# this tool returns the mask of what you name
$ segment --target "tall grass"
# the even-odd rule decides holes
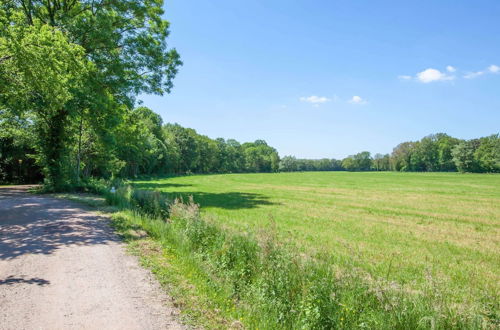
[[[336,267],[335,255],[303,256],[292,246],[279,242],[272,225],[264,229],[260,236],[229,231],[200,216],[199,207],[192,199],[185,202],[178,199],[171,201],[158,192],[134,190],[130,186],[114,184],[118,187],[114,193],[104,190],[109,204],[133,210],[137,216],[117,221],[132,221],[164,246],[170,248],[180,257],[193,259],[218,294],[225,298],[239,310],[244,327],[271,329],[333,329],[338,328],[417,329],[421,328],[446,329],[452,328],[463,329],[493,328],[500,325],[497,311],[499,306],[493,306],[490,314],[477,311],[460,311],[433,284],[430,278],[428,288],[417,292],[411,291],[386,279],[373,279],[354,267]]]
[[[166,196],[157,191],[149,190],[134,190],[131,186],[119,181],[115,181],[112,185],[112,189],[106,189],[104,193],[107,202],[111,205],[117,206],[123,209],[131,209],[141,214],[154,218],[167,218],[171,203]]]

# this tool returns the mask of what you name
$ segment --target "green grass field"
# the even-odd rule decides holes
[[[348,264],[360,269],[369,276],[391,280],[417,291],[431,287],[454,300],[458,307],[468,308],[477,303],[497,304],[500,294],[500,175],[443,173],[347,172],[307,172],[302,173],[200,175],[133,182],[137,188],[162,190],[172,196],[193,196],[195,201],[201,205],[203,215],[233,230],[256,233],[270,229],[270,223],[275,223],[279,238],[283,241],[293,242],[305,255],[326,252],[334,256],[334,262],[340,269]]]

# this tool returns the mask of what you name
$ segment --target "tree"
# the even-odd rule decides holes
[[[463,141],[455,146],[452,151],[453,159],[459,172],[479,172],[481,168],[479,162],[475,159],[474,155],[476,151],[480,145],[480,141],[477,139],[473,139],[475,140]]]
[[[344,168],[349,171],[353,171],[357,170],[357,169],[353,156],[348,156],[342,160],[342,164],[343,168]]]
[[[448,134],[440,133],[436,134],[437,140],[438,160],[438,164],[437,169],[440,171],[456,171],[456,167],[453,161],[452,151],[455,146],[460,142],[460,140],[447,135]]]
[[[34,156],[36,152],[32,143],[34,139],[32,125],[26,118],[14,116],[9,116],[0,110],[0,183],[34,183],[40,180],[41,176],[41,169],[35,163]]]
[[[0,69],[2,93],[2,107],[14,110],[31,112],[39,134],[41,162],[49,180],[56,188],[70,175],[63,170],[69,159],[66,145],[75,141],[69,136],[77,118],[87,115],[89,124],[98,124],[104,122],[91,119],[117,115],[115,110],[132,109],[134,102],[134,96],[140,93],[162,94],[171,90],[173,79],[181,62],[176,51],[167,49],[168,22],[162,19],[162,1],[142,0],[109,1],[105,0],[79,0],[69,1],[47,0],[4,1],[1,6],[2,24],[0,58]],[[119,114],[114,122],[117,126],[121,118]],[[79,125],[81,138],[83,125]],[[23,102],[13,102],[23,98]],[[108,124],[112,120],[103,120]]]
[[[374,156],[372,164],[373,164],[373,168],[377,171],[389,171],[390,169],[390,156],[387,154],[383,155],[383,154],[378,153],[374,155]]]
[[[113,149],[118,159],[124,163],[124,165],[119,172],[121,176],[128,177],[144,174],[150,175],[154,173],[159,174],[166,173],[168,153],[162,130],[162,122],[161,117],[149,109],[144,107],[140,107],[132,111],[124,111],[125,117],[117,128],[115,135],[115,144]]]
[[[411,170],[416,171],[454,171],[456,168],[452,160],[451,150],[460,141],[443,133],[428,135],[412,145]]]
[[[288,172],[297,171],[297,159],[293,156],[284,156],[280,161],[279,167],[279,171],[284,172]]]
[[[395,147],[391,155],[391,161],[393,170],[398,171],[412,171],[411,163],[412,165],[412,156],[415,143],[413,142],[403,142]]]
[[[500,172],[500,139],[498,134],[490,136],[461,142],[454,147],[452,151],[453,159],[459,172]]]
[[[243,152],[245,159],[245,165],[246,171],[251,172],[275,172],[279,170],[279,157],[277,151],[273,148],[268,145],[264,140],[257,140],[252,143],[246,143],[242,145]]]
[[[185,128],[177,124],[166,124],[163,129],[167,137],[171,141],[171,145],[175,144],[178,154],[178,165],[176,169],[177,173],[193,172],[198,168],[199,156],[195,137],[196,133],[194,130]]]
[[[342,161],[342,165],[346,170],[353,171],[367,171],[371,170],[372,166],[372,160],[370,152],[365,151],[351,156],[349,156]]]
[[[221,172],[221,167],[219,150],[217,142],[213,140],[206,136],[197,134],[195,137],[196,140],[198,157],[199,161],[197,167],[193,169],[193,172],[202,173],[212,173]]]
[[[61,186],[63,182],[66,130],[67,121],[73,109],[66,106],[73,98],[72,91],[80,87],[90,67],[86,62],[83,48],[70,42],[66,35],[54,27],[45,24],[37,19],[33,19],[30,25],[25,24],[19,12],[10,12],[0,11],[1,18],[0,35],[0,84],[1,90],[0,107],[11,116],[23,116],[34,123],[33,128],[36,132],[38,137],[36,147],[39,152],[38,162],[43,166],[45,175],[51,185],[55,187]]]
[[[500,172],[500,138],[498,134],[497,134],[486,137],[479,139],[480,143],[479,147],[475,150],[474,154],[474,158],[480,167],[482,172]]]
[[[245,160],[243,150],[241,144],[237,141],[233,139],[228,139],[226,142],[227,161],[228,171],[236,173],[237,172],[245,172]]]

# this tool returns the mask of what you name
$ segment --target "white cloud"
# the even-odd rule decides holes
[[[489,72],[494,73],[500,73],[500,67],[496,65],[490,65],[488,68]]]
[[[305,97],[300,97],[299,101],[306,102],[318,105],[319,104],[325,103],[331,101],[329,98],[312,95],[313,96]]]
[[[450,65],[449,64],[446,68],[447,71],[451,73],[455,72],[456,70],[456,68]]]
[[[453,80],[454,78],[455,77],[446,74],[436,69],[430,68],[427,69],[417,74],[417,78],[420,82],[425,83],[429,83],[435,81],[440,81]]]
[[[482,76],[486,74],[500,74],[500,66],[492,64],[487,68],[483,70],[479,71],[475,71],[465,72],[457,71],[457,68],[450,65],[446,66],[446,71],[441,72],[439,69],[429,68],[423,71],[416,74],[415,80],[419,81],[423,83],[428,83],[438,81],[449,81],[461,77],[465,79],[473,79]],[[414,77],[407,75],[401,75],[397,77],[401,80],[412,80]],[[460,76],[456,76],[455,73],[458,75]]]
[[[411,80],[412,78],[411,76],[407,75],[401,75],[397,77],[401,80]]]
[[[348,102],[354,104],[361,104],[359,105],[367,104],[368,102],[359,96],[356,95],[352,97]]]
[[[480,76],[484,74],[486,72],[482,71],[479,71],[475,72],[470,72],[464,75],[464,78],[467,79],[472,79]]]

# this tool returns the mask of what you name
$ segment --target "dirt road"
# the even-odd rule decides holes
[[[0,188],[0,329],[179,329],[183,327],[175,319],[175,310],[168,305],[169,300],[162,292],[158,284],[149,272],[140,267],[136,258],[125,253],[124,246],[109,228],[106,218],[99,216],[72,202],[44,196],[26,194],[26,187]]]

